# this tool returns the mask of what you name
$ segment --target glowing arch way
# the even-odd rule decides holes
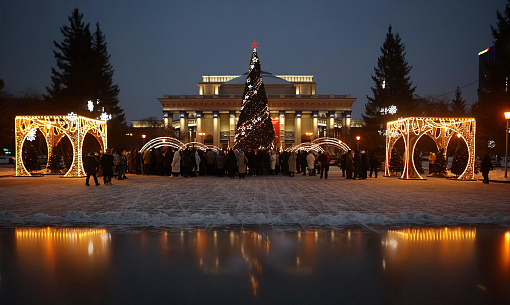
[[[307,142],[298,144],[293,146],[286,149],[286,151],[292,152],[302,150],[308,151],[312,150],[316,152],[324,152],[322,146],[326,146],[330,145],[340,149],[344,153],[350,150],[350,147],[340,140],[335,138],[324,137],[316,139],[311,142]]]
[[[67,116],[16,116],[15,121],[16,151],[16,176],[31,176],[30,172],[26,169],[23,162],[22,153],[23,145],[29,133],[38,128],[44,136],[48,147],[48,160],[47,169],[53,152],[53,147],[57,145],[64,136],[68,136],[73,148],[73,160],[71,166],[63,177],[83,177],[85,174],[82,157],[82,153],[83,141],[87,133],[91,133],[98,141],[102,150],[105,150],[107,143],[107,126],[106,121],[92,119],[76,115],[69,115]]]
[[[150,150],[154,148],[165,147],[169,147],[173,148],[177,150],[182,150],[188,148],[203,149],[201,150],[211,149],[217,151],[221,149],[213,145],[206,145],[200,142],[196,142],[184,143],[177,139],[172,137],[159,137],[153,139],[148,142],[141,148],[140,152],[144,152],[146,150]]]
[[[389,165],[391,153],[396,142],[402,137],[405,145],[404,160],[404,170],[401,179],[424,179],[417,171],[415,166],[413,157],[416,144],[423,135],[428,135],[433,139],[437,146],[438,150],[443,149],[446,153],[449,142],[456,133],[464,140],[468,148],[468,162],[464,172],[457,178],[463,180],[474,180],[475,154],[475,144],[476,122],[474,118],[443,118],[421,117],[410,117],[387,123],[385,175],[390,176]]]

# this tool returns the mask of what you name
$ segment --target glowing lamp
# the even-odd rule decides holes
[[[306,132],[305,135],[310,136],[314,135],[313,134],[312,132]]]
[[[360,140],[360,136],[356,136],[356,140],[359,141]]]
[[[510,120],[510,112],[505,112],[504,115],[506,120]]]

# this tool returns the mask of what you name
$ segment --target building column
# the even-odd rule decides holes
[[[219,141],[220,135],[219,131],[220,121],[219,112],[217,111],[213,111],[213,145],[219,147],[220,139]]]
[[[202,127],[202,120],[203,112],[201,111],[196,111],[196,115],[197,129],[196,134],[197,132],[197,141],[201,143],[204,143],[204,136],[200,134],[204,133],[203,132]]]
[[[348,129],[350,129],[351,123],[351,116],[352,112],[350,111],[344,111],[344,113],[342,115],[342,127]]]
[[[188,126],[188,115],[186,111],[180,111],[179,115],[180,119],[180,136],[184,143],[188,143],[190,140]]]
[[[326,136],[330,137],[334,137],[334,130],[335,112],[333,111],[328,111],[327,122],[326,132]]]
[[[229,137],[229,145],[231,149],[234,145],[235,137],[236,126],[235,125],[235,116],[236,112],[234,111],[229,111],[229,132],[230,130]]]
[[[167,129],[170,127],[171,127],[172,121],[172,113],[168,111],[163,111],[163,116],[164,128]]]
[[[312,125],[313,130],[313,134],[311,138],[310,136],[310,141],[312,141],[317,138],[318,138],[318,111],[312,111],[312,121],[313,127]]]
[[[284,150],[285,148],[285,111],[280,111],[279,114],[279,132],[280,150]]]
[[[300,144],[301,142],[301,120],[302,112],[300,111],[296,111],[295,114],[295,139],[294,144]]]

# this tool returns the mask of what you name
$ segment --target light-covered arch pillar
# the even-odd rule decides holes
[[[445,153],[451,139],[454,134],[459,134],[461,138],[465,141],[468,148],[468,162],[464,172],[457,178],[461,180],[474,180],[475,154],[475,144],[476,122],[474,118],[443,118],[421,117],[410,117],[387,123],[386,140],[386,149],[385,172],[386,177],[390,175],[389,164],[391,157],[391,152],[396,142],[403,137],[405,147],[404,156],[404,170],[401,179],[424,179],[417,171],[414,162],[414,151],[416,144],[423,135],[428,135],[433,139],[439,149],[444,149]]]
[[[73,148],[73,158],[72,165],[63,177],[83,177],[85,174],[82,157],[83,155],[83,142],[85,135],[89,132],[97,139],[100,144],[102,150],[105,150],[107,145],[107,126],[106,121],[91,119],[71,113],[69,116],[16,116],[15,121],[16,153],[16,176],[31,176],[30,172],[24,166],[22,154],[23,145],[28,135],[35,130],[39,129],[44,136],[48,147],[48,160],[50,160],[53,149],[64,136],[68,136]]]

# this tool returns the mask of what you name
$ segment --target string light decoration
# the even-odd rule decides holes
[[[301,143],[293,146],[286,149],[286,151],[291,152],[302,150],[308,151],[312,150],[316,152],[324,152],[323,146],[333,146],[339,149],[344,153],[345,153],[351,150],[349,146],[337,138],[323,137],[322,138],[318,138],[310,142]]]
[[[161,147],[170,147],[176,150],[183,150],[187,148],[192,148],[205,150],[210,149],[214,151],[218,151],[221,149],[216,146],[212,145],[206,145],[202,143],[198,142],[194,142],[184,143],[177,139],[172,137],[159,137],[151,140],[144,145],[140,150],[142,154],[145,150],[149,150]]]
[[[273,148],[275,144],[275,133],[267,104],[267,98],[261,74],[261,68],[259,59],[257,53],[257,43],[252,42],[253,50],[250,64],[250,68],[245,85],[244,96],[241,106],[241,111],[236,128],[236,132],[234,140],[234,148],[239,149],[246,150],[250,148]]]
[[[474,118],[444,118],[422,117],[409,117],[387,123],[386,142],[385,176],[389,176],[390,172],[389,168],[391,153],[396,142],[401,138],[404,140],[405,150],[403,158],[404,162],[404,170],[401,179],[425,179],[417,172],[414,162],[414,150],[419,139],[424,135],[428,135],[435,143],[438,149],[442,149],[446,152],[451,139],[457,133],[465,142],[468,149],[468,161],[465,170],[457,179],[462,180],[474,180],[475,158],[475,144],[476,122]]]
[[[31,176],[30,172],[26,169],[23,162],[22,153],[23,145],[32,129],[39,129],[43,135],[47,143],[48,157],[47,172],[49,167],[49,162],[53,153],[53,149],[60,141],[63,137],[67,136],[72,144],[73,150],[73,160],[71,166],[63,177],[84,177],[85,173],[82,159],[83,155],[82,149],[84,139],[87,133],[92,134],[98,141],[103,151],[107,146],[107,125],[105,121],[91,119],[71,113],[66,116],[16,116],[15,121],[16,153],[16,176]]]

